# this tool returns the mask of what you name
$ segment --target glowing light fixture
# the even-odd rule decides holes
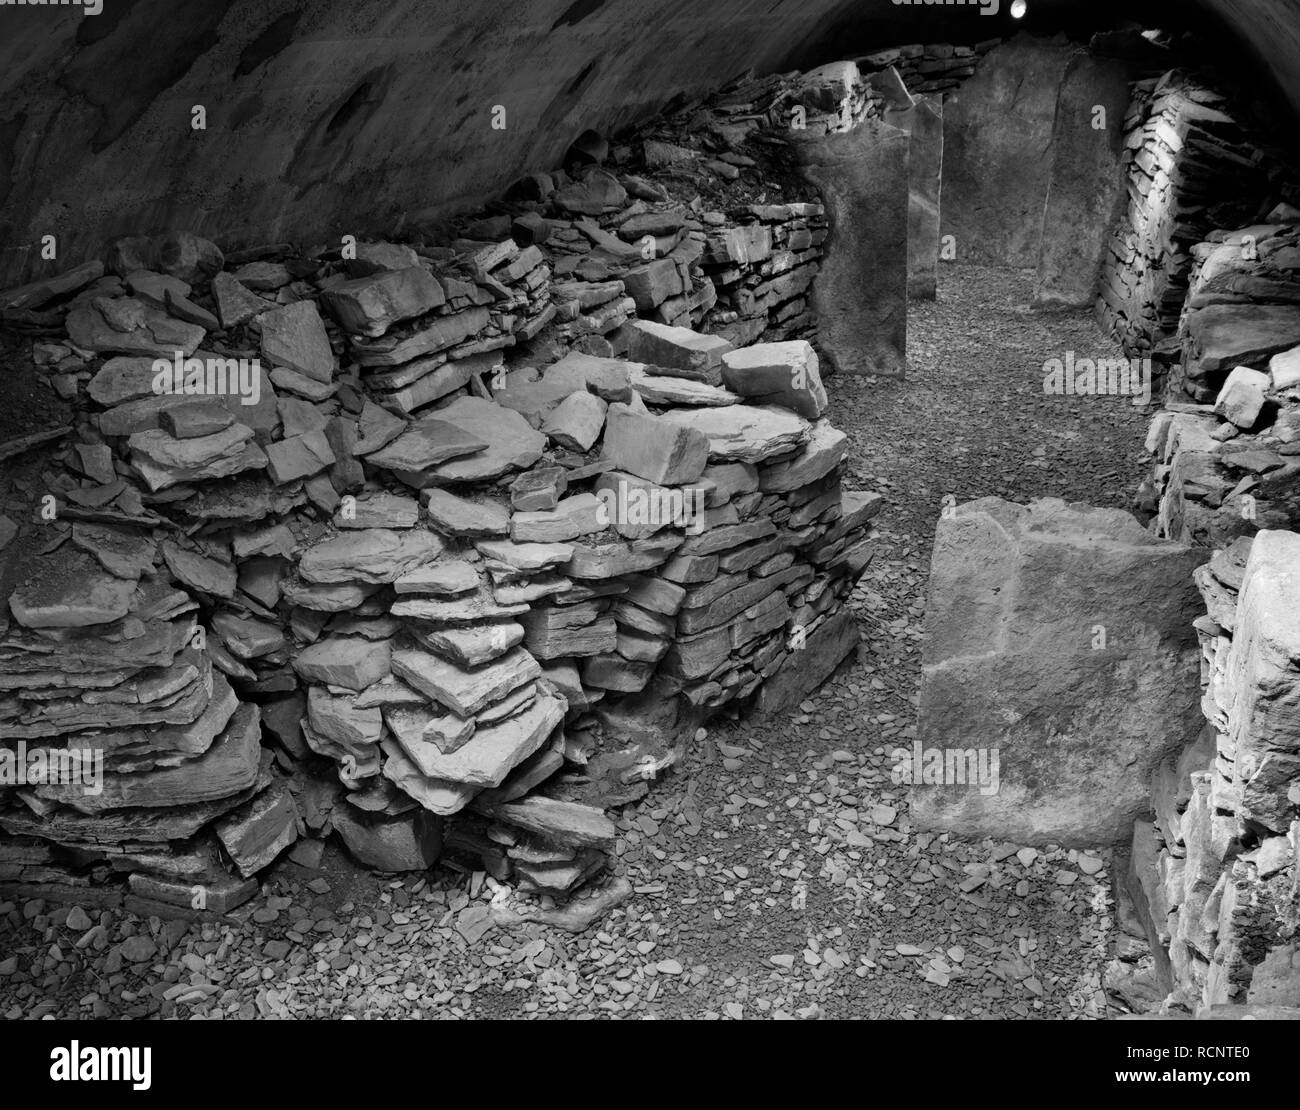
[[[1027,14],[1027,0],[1013,0],[1010,9],[1011,16],[1015,19],[1021,19]]]

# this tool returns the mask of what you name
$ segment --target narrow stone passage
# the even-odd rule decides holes
[[[84,911],[31,904],[0,903],[0,952],[31,975],[0,978],[0,1012],[7,1016],[377,1016],[882,1017],[1100,1017],[1107,1011],[1099,986],[1115,924],[1106,852],[1042,851],[1011,845],[960,842],[910,829],[904,790],[890,782],[891,750],[912,740],[930,543],[945,494],[964,500],[993,494],[1024,502],[1045,495],[1123,508],[1138,482],[1145,418],[1126,398],[1044,396],[1042,363],[1052,357],[1117,357],[1087,314],[1038,314],[1027,309],[1031,279],[1022,273],[962,266],[942,272],[938,302],[911,308],[908,380],[831,379],[831,414],[853,440],[849,486],[885,494],[877,553],[852,598],[865,635],[858,655],[792,718],[717,723],[641,803],[622,810],[619,871],[633,884],[632,896],[589,932],[575,937],[543,926],[492,927],[493,882],[481,875],[372,880],[330,850],[317,876],[283,859],[269,875],[264,896],[236,911],[241,927],[173,922],[118,947],[120,914],[96,936]],[[55,971],[67,958],[78,968],[71,976]]]

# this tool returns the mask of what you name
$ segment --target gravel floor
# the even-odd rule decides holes
[[[1113,928],[1107,852],[1043,851],[913,832],[901,791],[889,782],[889,750],[912,739],[929,544],[944,499],[998,494],[1019,501],[1050,495],[1124,508],[1137,485],[1146,418],[1125,399],[1048,397],[1042,393],[1042,363],[1069,350],[1091,357],[1116,355],[1086,314],[1031,314],[1028,275],[965,266],[945,271],[938,303],[913,306],[909,381],[831,381],[832,419],[854,438],[849,486],[885,493],[878,552],[853,597],[865,638],[857,657],[791,718],[766,724],[721,721],[640,805],[623,810],[620,872],[634,887],[632,895],[587,932],[576,936],[536,924],[492,928],[489,907],[511,898],[481,874],[390,881],[357,871],[331,847],[320,872],[278,864],[263,897],[238,911],[236,923],[192,925],[63,906],[0,903],[0,1013],[7,1017],[465,1017],[1023,1017],[1090,1018],[1106,1014],[1099,983]]]

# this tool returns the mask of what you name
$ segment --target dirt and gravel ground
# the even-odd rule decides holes
[[[1023,274],[966,267],[945,271],[938,302],[912,308],[908,381],[831,381],[832,419],[854,439],[848,486],[884,492],[877,553],[852,598],[864,632],[861,651],[791,718],[722,722],[639,805],[623,810],[620,873],[634,885],[631,897],[581,936],[541,927],[487,928],[486,905],[505,896],[489,878],[441,873],[397,881],[356,870],[331,847],[319,872],[281,862],[263,894],[227,924],[164,922],[78,908],[0,902],[0,1016],[339,1017],[829,1017],[1092,1018],[1107,1012],[1099,984],[1114,927],[1107,852],[1045,851],[927,834],[910,829],[904,792],[890,782],[891,748],[911,744],[930,542],[946,494],[963,500],[995,493],[1020,502],[1047,495],[1125,508],[1139,480],[1145,417],[1125,399],[1044,396],[1041,364],[1050,357],[1115,355],[1087,314],[1037,314],[1027,307],[1031,280]]]

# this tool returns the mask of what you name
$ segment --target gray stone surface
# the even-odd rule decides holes
[[[850,131],[815,137],[811,132],[791,131],[801,171],[822,193],[832,228],[828,248],[811,292],[819,324],[817,346],[835,371],[854,375],[877,374],[903,377],[906,364],[906,321],[908,258],[909,138],[907,131],[870,119]]]
[[[911,785],[913,819],[921,826],[976,837],[990,836],[1024,844],[1100,845],[1127,839],[1135,819],[1149,810],[1151,772],[1174,749],[1200,730],[1199,692],[1193,682],[1199,653],[1191,623],[1203,610],[1191,573],[1210,553],[1157,540],[1124,511],[1072,506],[1051,498],[1024,507],[988,497],[959,507],[955,516],[939,523],[933,560],[923,660],[918,738],[924,766],[933,753],[998,752],[998,787],[951,783]],[[909,752],[899,766],[914,766]]]
[[[1023,34],[994,48],[982,61],[975,76],[947,94],[944,109],[944,164],[942,233],[956,238],[957,260],[1020,267],[1036,267],[1042,243],[1043,215],[1051,172],[1051,145],[1061,79],[1073,48],[1066,42]]]
[[[1095,301],[1102,261],[1127,196],[1123,174],[1124,122],[1130,98],[1128,65],[1119,59],[1097,57],[1081,49],[1068,59],[1058,93],[1051,139],[1051,165],[1047,195],[1041,218],[1041,243],[1033,299],[1038,304],[1079,308],[1089,306]],[[1104,128],[1093,127],[1097,107],[1105,110]]]

